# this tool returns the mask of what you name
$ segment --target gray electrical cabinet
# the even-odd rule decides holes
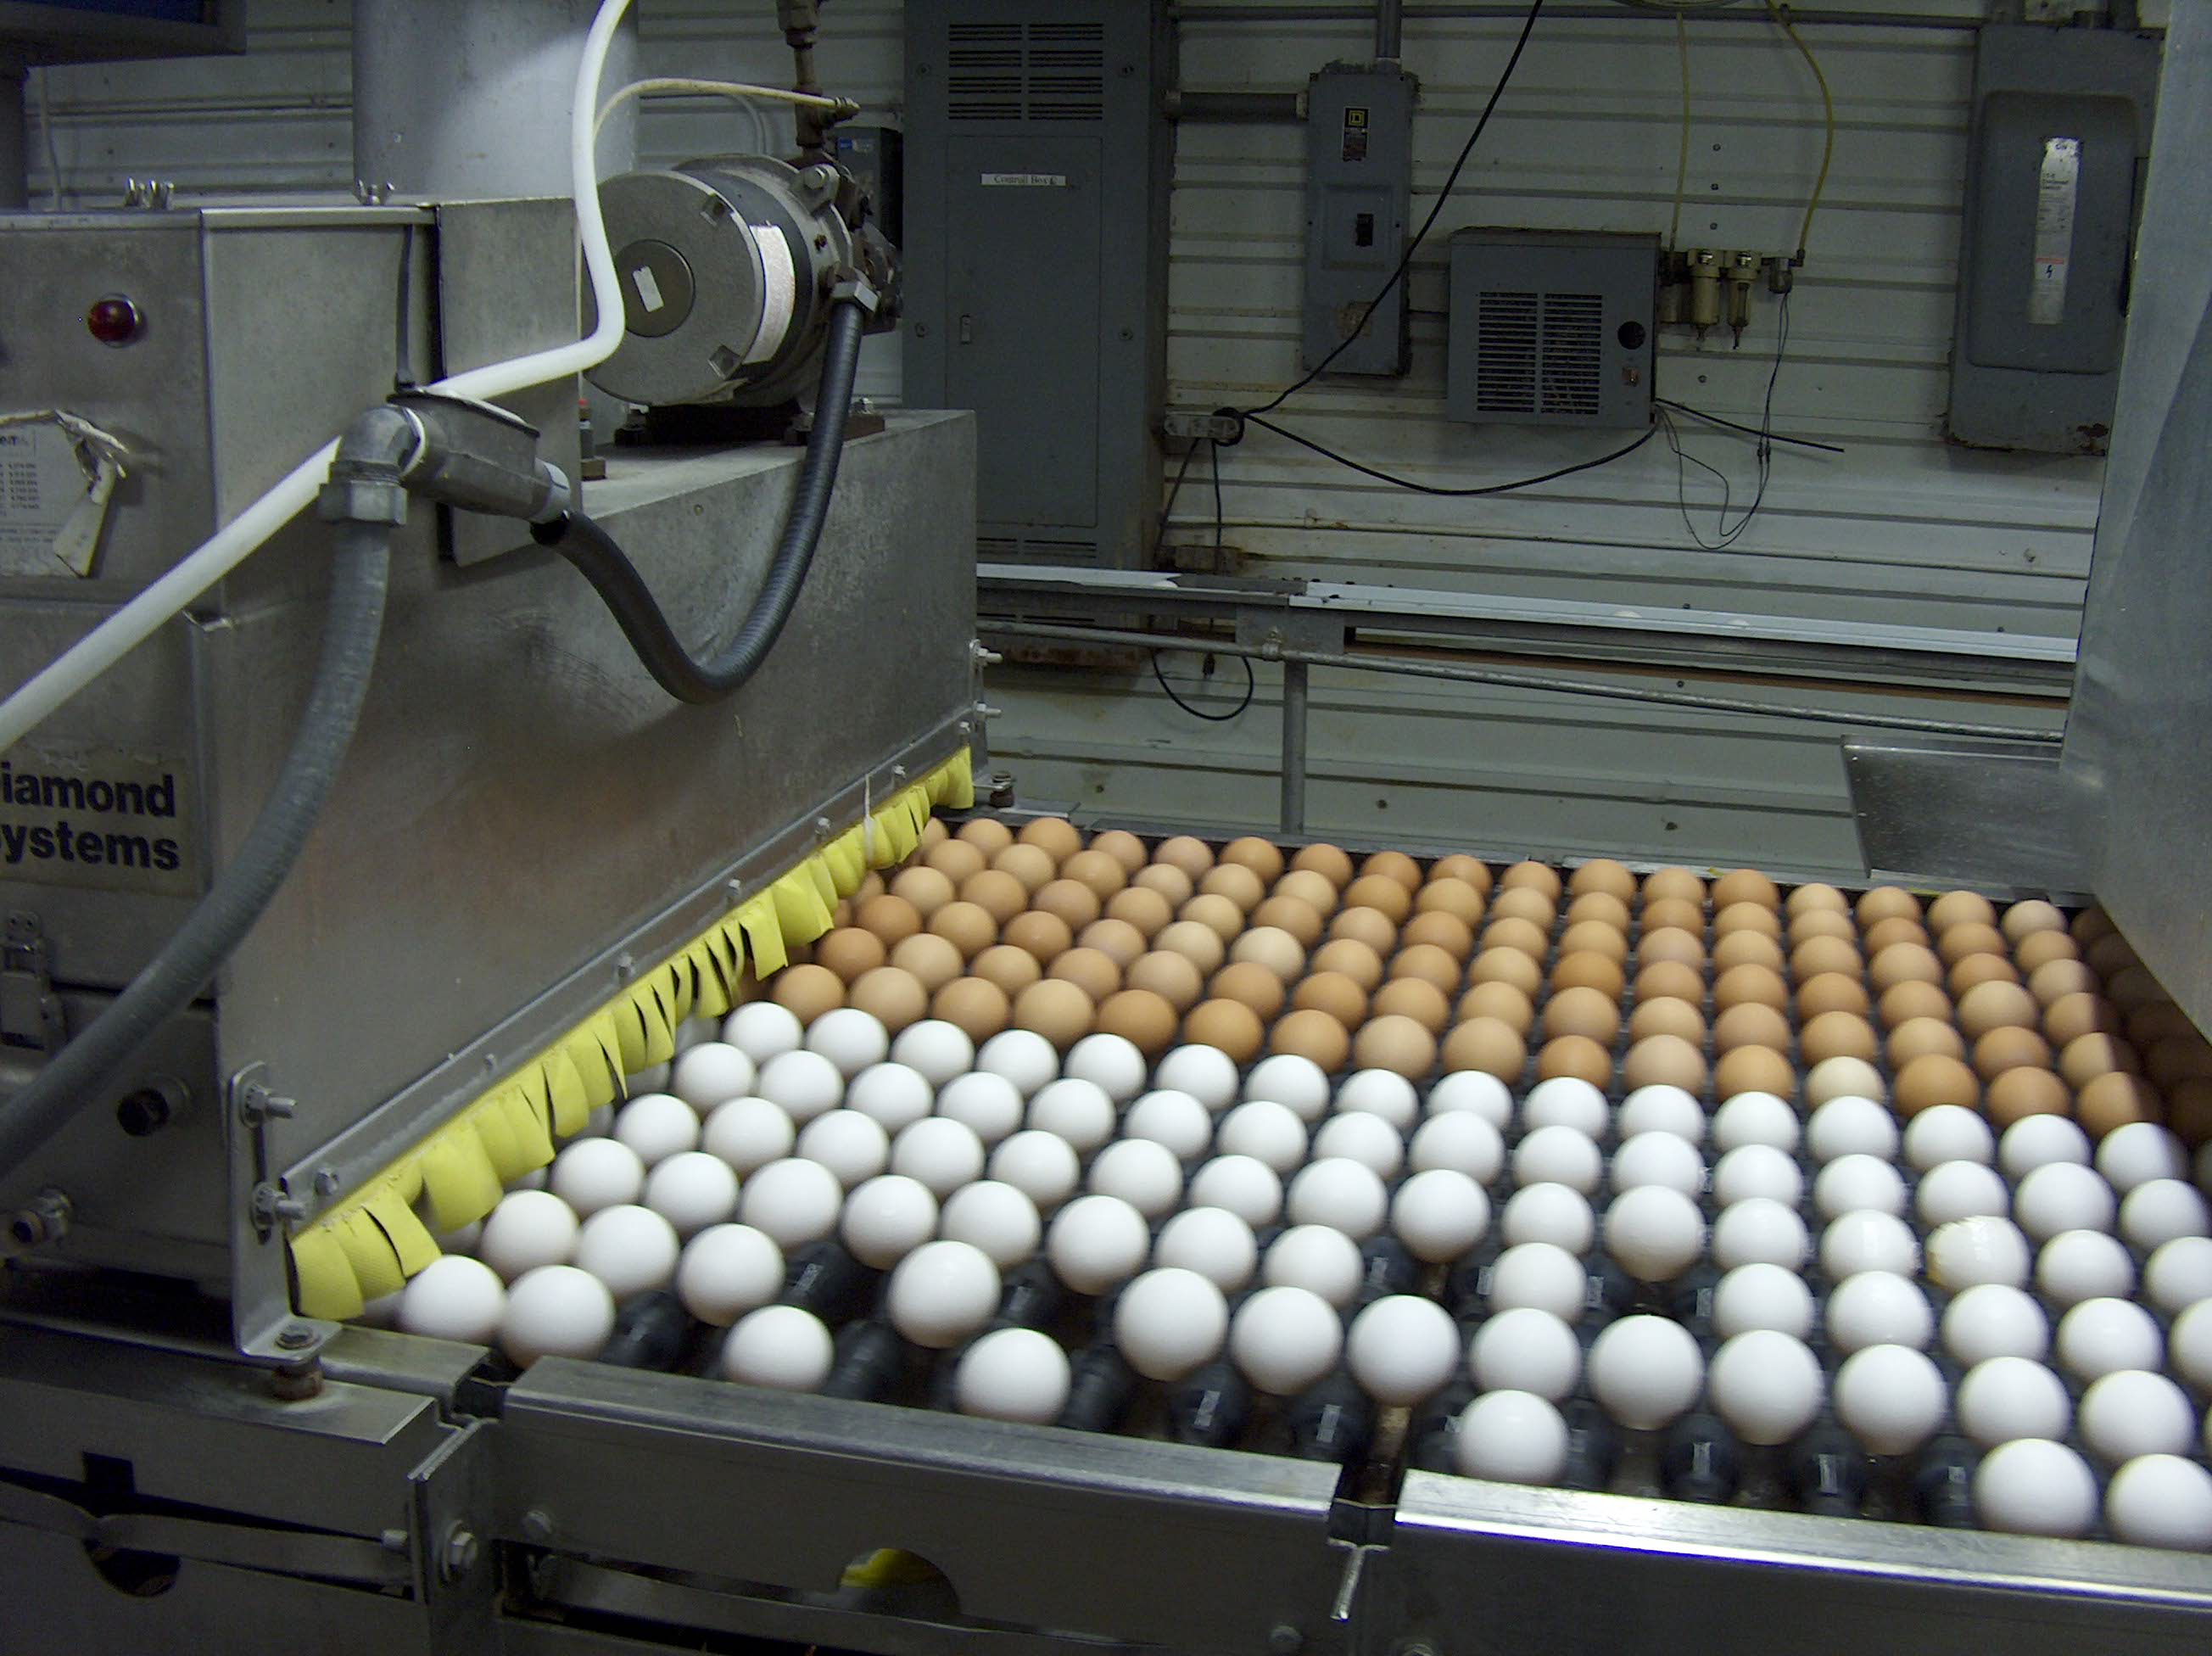
[[[1470,228],[1455,232],[1450,240],[1447,392],[1447,417],[1463,422],[1638,428],[1650,422],[1658,240],[1654,234]]]
[[[1409,365],[1407,284],[1401,281],[1376,304],[1376,296],[1405,253],[1410,197],[1411,133],[1417,81],[1393,62],[1371,64],[1332,64],[1311,77],[1308,95],[1307,221],[1302,340],[1304,367],[1311,370],[1343,346],[1328,367],[1331,373],[1402,376]]]
[[[1962,228],[1948,431],[1962,444],[2044,452],[2104,454],[2107,444],[2122,356],[2138,168],[2149,147],[2160,57],[2154,40],[2115,30],[1989,26],[1979,34]]]
[[[1164,5],[1147,0],[910,0],[907,6],[904,394],[909,405],[974,409],[978,419],[978,555],[983,559],[1138,568],[1148,564],[1158,501],[1166,327],[1167,209],[1172,151],[1164,99],[1174,76],[1173,35]]]

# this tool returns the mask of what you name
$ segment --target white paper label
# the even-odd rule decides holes
[[[1040,173],[987,173],[981,175],[981,186],[988,187],[1066,188],[1071,184],[1067,175]]]
[[[2069,259],[2076,214],[2081,146],[2078,138],[2057,137],[2045,140],[2039,173],[2033,254],[2028,301],[2028,321],[2033,326],[2057,326],[2063,322]]]
[[[761,327],[744,360],[747,366],[769,361],[783,344],[796,311],[797,276],[790,246],[781,230],[771,223],[749,226],[759,251],[765,280]]]
[[[61,572],[57,557],[56,541],[89,494],[89,483],[72,436],[58,424],[42,422],[0,428],[0,571],[10,575],[50,575]]]

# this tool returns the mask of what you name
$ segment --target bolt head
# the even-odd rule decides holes
[[[276,1338],[276,1344],[281,1349],[288,1350],[301,1349],[313,1343],[315,1337],[314,1330],[305,1324],[289,1324],[279,1331]]]
[[[1271,1630],[1268,1639],[1268,1649],[1277,1656],[1289,1656],[1301,1649],[1304,1642],[1303,1635],[1296,1627],[1285,1623],[1278,1625]]]

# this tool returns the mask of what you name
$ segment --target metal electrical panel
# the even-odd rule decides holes
[[[1403,375],[1408,366],[1407,283],[1395,283],[1361,328],[1362,319],[1403,255],[1408,228],[1413,107],[1419,82],[1394,63],[1370,65],[1332,64],[1312,77],[1308,95],[1308,175],[1303,364],[1311,370],[1358,329],[1358,335],[1328,366],[1332,373]]]
[[[1972,445],[2060,453],[2103,454],[2107,445],[2121,363],[2139,160],[2148,149],[2160,54],[2154,39],[2114,31],[1988,26],[1980,33],[1962,230],[1948,430],[1955,441]]]
[[[904,397],[910,405],[974,409],[978,419],[978,551],[981,558],[1137,568],[1148,563],[1161,469],[1158,434],[1164,402],[1167,223],[1171,141],[1164,107],[1173,76],[1173,33],[1157,0],[1083,0],[1041,8],[1027,0],[909,0],[907,18],[907,134]]]
[[[1452,235],[1447,369],[1447,417],[1464,422],[1641,428],[1650,421],[1655,301],[1659,247],[1656,235],[1470,228]]]

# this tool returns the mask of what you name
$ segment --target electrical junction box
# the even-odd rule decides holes
[[[896,246],[902,246],[904,238],[902,145],[903,131],[898,125],[887,124],[838,125],[835,130],[834,141],[837,161],[856,179],[871,199],[878,228]]]
[[[2104,454],[2119,385],[2138,173],[2150,143],[2160,55],[2155,40],[2119,31],[1989,26],[1979,34],[1962,228],[1948,431],[1962,444],[2055,453]]]
[[[1359,335],[1328,365],[1331,373],[1401,375],[1407,370],[1408,350],[1406,283],[1395,283],[1361,327],[1362,319],[1404,254],[1408,230],[1413,109],[1419,82],[1394,63],[1370,65],[1332,64],[1312,77],[1308,94],[1308,151],[1306,251],[1302,343],[1304,368],[1312,370],[1358,330]]]
[[[1651,415],[1656,299],[1659,243],[1656,234],[1570,232],[1468,228],[1451,236],[1447,368],[1447,415],[1462,422],[1625,428],[1646,426]]]

